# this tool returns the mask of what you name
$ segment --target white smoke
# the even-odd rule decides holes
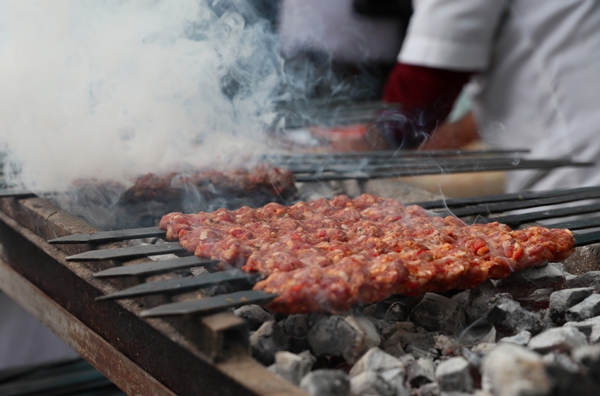
[[[235,153],[260,152],[264,147],[263,130],[275,119],[272,105],[282,81],[282,61],[278,54],[277,41],[266,22],[256,17],[245,1],[230,0],[227,7],[214,8],[223,1],[181,0],[1,0],[0,8],[0,144],[9,147],[9,176],[18,169],[18,181],[35,190],[47,191],[65,188],[73,179],[92,177],[104,179],[124,180],[141,173],[169,169],[181,162],[204,164],[241,157]]]

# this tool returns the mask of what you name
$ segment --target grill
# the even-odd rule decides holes
[[[164,232],[154,227],[112,231],[99,231],[85,221],[58,208],[49,201],[24,190],[5,189],[0,204],[0,236],[3,246],[0,267],[0,287],[57,333],[125,392],[149,395],[168,394],[236,394],[303,394],[298,388],[270,372],[249,356],[249,334],[244,320],[232,314],[227,308],[268,302],[274,295],[250,290],[257,278],[241,271],[216,271],[217,262],[190,256],[177,244],[161,241]],[[569,216],[600,212],[600,187],[585,188],[436,201],[417,202],[438,215],[454,214],[468,222],[500,221],[515,227],[542,220],[546,225],[576,229],[577,247],[600,242],[600,217],[568,220]],[[288,166],[303,181],[341,180],[421,174],[418,170],[431,171],[419,153],[398,158],[392,153],[380,153],[370,156],[358,176],[350,164],[357,161],[357,155],[308,155],[270,158],[277,164]],[[532,169],[589,165],[568,160],[528,162],[520,157],[520,151],[502,152],[483,151],[475,153],[453,152],[436,153],[424,157],[438,165],[438,172],[511,169],[519,165]],[[220,289],[220,293],[202,299],[202,291],[210,287]],[[200,267],[208,269],[209,273],[189,277],[190,271]],[[524,213],[512,213],[523,209],[530,209]]]

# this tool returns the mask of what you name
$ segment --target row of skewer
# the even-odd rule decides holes
[[[100,296],[97,300],[112,300],[142,297],[159,294],[177,294],[223,284],[235,284],[241,291],[194,300],[179,301],[154,307],[141,312],[141,317],[152,317],[210,313],[249,304],[264,304],[277,296],[260,291],[249,290],[258,279],[257,275],[247,273],[237,269],[214,272],[219,262],[190,255],[179,243],[162,241],[160,243],[112,249],[98,249],[67,257],[69,261],[90,261],[123,260],[166,254],[182,255],[183,257],[159,261],[151,261],[139,264],[114,267],[94,274],[97,278],[134,277],[144,279],[158,274],[206,266],[212,273],[138,284],[109,295]],[[575,189],[500,195],[476,198],[464,198],[416,203],[431,211],[433,215],[454,215],[468,222],[480,222],[499,221],[515,228],[528,223],[589,213],[600,212],[600,203],[580,204],[571,206],[538,210],[517,214],[503,214],[507,211],[529,208],[536,208],[600,198],[600,186]],[[164,238],[166,232],[155,227],[71,235],[49,240],[53,244],[74,244],[87,243],[93,245],[151,237]],[[590,231],[600,227],[600,216],[546,224],[547,227],[589,231],[575,234],[576,246],[582,246],[600,242],[600,231]]]

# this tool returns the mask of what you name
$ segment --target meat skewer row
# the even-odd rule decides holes
[[[413,295],[474,287],[488,279],[501,279],[518,270],[567,258],[574,249],[574,238],[569,230],[530,227],[522,230],[511,230],[508,226],[497,223],[467,225],[453,217],[431,217],[419,206],[404,206],[400,202],[365,194],[353,200],[345,196],[300,203],[288,207],[273,203],[257,209],[244,208],[234,211],[220,209],[211,213],[202,212],[192,215],[173,213],[164,216],[160,223],[170,240],[179,240],[182,246],[197,256],[215,259],[248,272],[259,272],[264,278],[253,287],[279,296],[270,303],[271,310],[288,313],[301,313],[321,311],[336,312],[347,310],[354,304],[381,301],[393,294]]]

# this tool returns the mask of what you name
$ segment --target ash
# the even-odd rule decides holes
[[[236,310],[235,314],[246,319],[252,331],[251,342],[253,356],[275,373],[294,383],[312,395],[440,395],[444,394],[477,395],[596,395],[600,393],[600,270],[573,276],[560,262],[519,272],[501,281],[488,281],[476,289],[438,294],[430,293],[417,297],[396,296],[379,303],[355,307],[350,311],[337,315],[310,314],[285,316],[268,312],[258,306],[246,306]],[[600,246],[585,249],[591,259],[600,253]]]

